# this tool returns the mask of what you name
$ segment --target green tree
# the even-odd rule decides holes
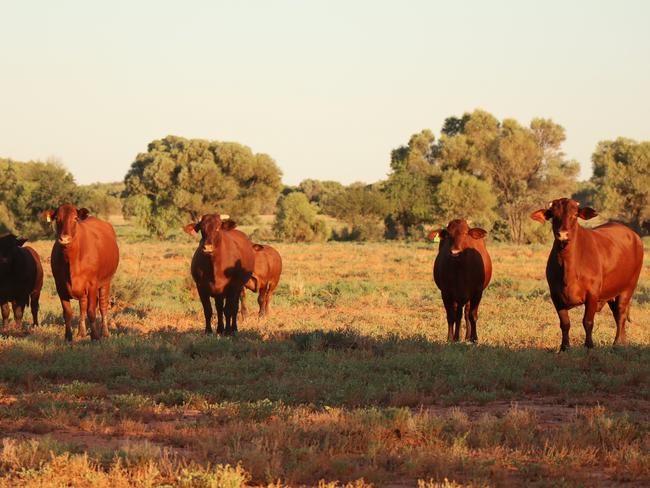
[[[478,226],[487,229],[491,229],[495,219],[494,207],[497,203],[497,199],[489,183],[470,174],[461,172],[457,170],[448,170],[443,172],[441,180],[436,189],[434,196],[434,216],[440,224],[445,225],[454,218],[464,218],[471,221],[473,226]]]
[[[40,218],[41,213],[46,209],[55,208],[64,203],[79,204],[79,191],[73,177],[59,161],[52,159],[46,162],[17,162],[5,159],[0,159],[0,174],[6,176],[0,184],[0,230],[10,231],[28,238],[36,238],[48,235],[50,229]]]
[[[162,237],[168,230],[189,218],[194,219],[205,213],[214,212],[227,213],[237,219],[245,219],[270,210],[274,207],[281,188],[281,172],[274,160],[266,154],[255,154],[248,147],[232,142],[223,142],[168,136],[163,139],[151,142],[146,153],[138,154],[125,178],[125,213],[136,216],[151,233]]]
[[[639,232],[650,233],[650,141],[639,142],[624,138],[619,138],[613,141],[600,141],[592,156],[593,168],[593,174],[591,181],[595,187],[596,194],[595,198],[598,208],[606,215],[623,221]]]
[[[335,181],[307,179],[301,182],[297,188],[297,191],[303,192],[311,203],[314,203],[322,207],[322,202],[342,191],[345,187],[339,182]]]
[[[346,187],[325,200],[323,204],[323,212],[347,223],[347,228],[335,237],[345,240],[376,240],[382,238],[384,234],[384,225],[383,220],[389,208],[388,201],[382,192],[372,185],[366,185],[362,183],[356,183]]]
[[[426,129],[410,138],[408,145],[399,147],[391,152],[391,172],[383,188],[389,203],[390,211],[386,219],[390,237],[404,238],[412,234],[414,229],[422,226],[422,224],[431,221],[433,209],[432,194],[440,171],[432,163],[434,154],[433,147],[435,137],[430,130]]]
[[[454,169],[471,174],[489,182],[498,200],[498,211],[508,224],[509,234],[514,241],[520,243],[530,237],[529,231],[528,214],[541,201],[572,194],[575,187],[579,166],[577,162],[565,159],[561,146],[565,139],[564,128],[548,119],[534,119],[528,127],[523,126],[513,119],[506,119],[501,122],[487,112],[478,110],[445,123],[449,133],[443,135],[433,151],[437,166],[443,169]]]
[[[307,242],[318,241],[327,239],[327,228],[323,220],[317,218],[317,211],[314,205],[310,203],[305,195],[301,192],[294,192],[280,198],[273,228],[278,238],[288,241],[295,242]]]

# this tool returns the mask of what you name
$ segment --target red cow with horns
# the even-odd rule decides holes
[[[212,332],[211,322],[213,313],[210,298],[214,297],[217,314],[217,333],[230,335],[237,331],[237,317],[240,296],[244,286],[251,277],[255,267],[255,253],[251,243],[245,234],[235,229],[236,223],[225,216],[214,214],[203,215],[199,222],[185,225],[183,230],[191,235],[201,233],[201,240],[192,258],[191,271],[204,310],[206,335]]]
[[[478,310],[484,289],[488,286],[491,278],[492,268],[491,260],[486,248],[484,240],[487,232],[479,228],[470,228],[466,220],[457,219],[449,222],[447,228],[432,231],[429,235],[430,240],[440,235],[439,251],[435,260],[433,273],[435,283],[441,291],[447,317],[448,327],[448,341],[459,341],[460,325],[464,308],[466,327],[465,340],[478,341],[476,326],[478,317]]]
[[[617,328],[614,344],[626,344],[625,323],[629,315],[630,302],[635,291],[642,267],[644,250],[640,237],[626,226],[616,223],[607,223],[591,229],[582,228],[578,223],[578,218],[587,220],[597,216],[596,211],[588,207],[581,208],[578,202],[567,197],[551,201],[547,208],[534,211],[530,217],[542,223],[552,219],[552,228],[555,239],[547,262],[546,275],[552,300],[559,317],[562,334],[561,350],[566,350],[570,344],[569,336],[570,322],[568,309],[585,304],[583,324],[585,331],[585,347],[593,347],[592,332],[595,315],[607,302],[613,314]]]
[[[0,237],[0,305],[2,316],[2,327],[6,326],[9,320],[10,308],[12,308],[16,325],[19,329],[22,325],[23,313],[26,306],[30,304],[34,327],[38,325],[39,299],[43,282],[43,272],[41,263],[38,253],[30,247],[22,247],[27,239],[20,239],[12,234],[7,234]]]
[[[70,301],[74,299],[79,300],[80,312],[80,319],[77,337],[86,336],[86,317],[89,321],[91,339],[99,341],[100,333],[96,327],[96,314],[98,301],[101,315],[102,326],[101,337],[109,337],[107,314],[111,282],[119,264],[119,251],[115,232],[111,224],[100,219],[89,215],[89,210],[85,208],[77,209],[74,205],[65,204],[54,210],[46,210],[42,216],[49,222],[56,221],[56,238],[51,255],[51,265],[58,295],[62,305],[65,322],[65,339],[72,342],[72,309]]]

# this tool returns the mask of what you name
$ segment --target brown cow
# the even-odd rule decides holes
[[[240,295],[245,284],[250,279],[255,267],[255,253],[251,243],[245,234],[235,229],[236,223],[229,219],[223,220],[219,214],[203,215],[199,222],[187,224],[184,229],[189,235],[201,234],[201,240],[192,258],[191,271],[203,307],[205,319],[205,334],[212,333],[211,323],[213,312],[209,297],[214,297],[217,314],[217,333],[229,335],[237,331],[237,317]]]
[[[8,323],[10,312],[10,303],[13,310],[15,322],[19,329],[22,325],[23,314],[26,306],[30,305],[34,326],[38,325],[39,300],[43,281],[43,270],[38,253],[30,247],[22,247],[27,239],[19,239],[11,233],[0,237],[0,305],[2,316],[2,323],[3,329]]]
[[[80,320],[77,336],[83,338],[86,334],[86,317],[88,317],[92,340],[99,340],[100,334],[96,327],[96,313],[98,300],[102,323],[101,337],[109,337],[107,313],[111,282],[119,264],[119,251],[115,232],[111,224],[95,217],[90,216],[88,210],[84,208],[79,209],[69,204],[65,204],[54,210],[47,210],[42,214],[48,222],[54,220],[56,224],[56,240],[52,249],[51,265],[58,295],[62,305],[65,322],[65,339],[72,342],[72,309],[70,300],[77,299],[80,305]]]
[[[589,220],[598,214],[590,207],[579,208],[579,202],[566,198],[552,200],[547,209],[541,209],[531,214],[532,218],[542,223],[551,219],[555,239],[547,262],[546,275],[552,300],[559,317],[562,334],[561,350],[566,350],[570,345],[569,337],[570,321],[568,310],[579,305],[585,304],[583,323],[585,331],[585,347],[593,347],[592,332],[595,314],[607,302],[615,318],[617,329],[614,344],[626,344],[625,323],[629,313],[629,306],[641,271],[644,251],[641,240],[637,234],[623,224],[607,223],[591,229],[582,228],[578,223],[578,218]]]
[[[439,251],[435,260],[433,273],[435,283],[441,291],[447,317],[448,327],[448,341],[459,341],[460,325],[464,307],[465,313],[466,331],[465,340],[478,341],[476,326],[478,315],[478,310],[483,291],[489,284],[492,272],[491,260],[486,248],[484,240],[487,232],[479,228],[470,228],[466,220],[457,219],[449,222],[447,228],[432,231],[429,235],[430,240],[440,235]]]
[[[282,269],[282,260],[280,254],[272,247],[267,245],[253,244],[253,248],[255,252],[255,267],[253,275],[242,290],[241,299],[242,317],[244,318],[247,313],[245,297],[246,292],[246,288],[254,292],[258,293],[259,317],[268,314],[270,302],[274,291],[278,285]]]

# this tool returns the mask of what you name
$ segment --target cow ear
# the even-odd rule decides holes
[[[237,225],[236,222],[230,219],[225,219],[227,220],[222,221],[222,229],[225,230],[230,230],[234,229]]]
[[[41,217],[48,223],[53,221],[55,217],[56,213],[56,211],[51,209],[49,209],[42,212]]]
[[[537,221],[541,223],[545,223],[545,221],[549,219],[551,215],[548,209],[539,209],[531,214],[530,216],[532,219]]]
[[[80,208],[82,209],[78,209],[77,212],[79,220],[84,220],[89,216],[90,212],[87,208]]]
[[[185,232],[190,235],[194,235],[197,234],[197,229],[198,223],[190,223],[183,226],[184,233]]]
[[[480,239],[484,238],[487,234],[487,233],[488,232],[483,229],[479,228],[471,228],[468,233],[471,237],[475,239]]]
[[[583,218],[581,219],[587,220],[591,219],[597,216],[598,214],[595,210],[589,207],[583,207],[585,208],[580,208],[578,211],[578,217]]]
[[[436,237],[440,235],[442,231],[442,229],[437,229],[430,231],[427,237],[428,240],[433,241],[437,238]]]

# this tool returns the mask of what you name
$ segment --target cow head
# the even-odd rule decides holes
[[[63,204],[55,210],[45,210],[42,215],[47,222],[56,222],[56,237],[59,244],[66,246],[72,242],[77,232],[77,224],[81,221],[85,220],[89,215],[89,210],[85,208],[77,209],[74,205],[68,204]]]
[[[0,237],[0,275],[4,275],[10,271],[16,254],[17,249],[21,247],[28,239],[20,239],[12,234],[7,234]]]
[[[186,224],[183,229],[187,234],[194,235],[200,233],[201,237],[200,246],[204,254],[208,255],[212,254],[218,238],[221,231],[235,229],[236,223],[230,219],[228,215],[211,214],[207,214],[202,216],[199,222]]]
[[[598,215],[596,211],[589,207],[580,207],[578,202],[572,199],[566,198],[561,198],[549,202],[547,208],[538,210],[531,214],[531,218],[542,223],[548,220],[552,220],[553,233],[556,240],[565,245],[573,238],[578,227],[578,218],[588,220]]]
[[[437,236],[440,236],[440,249],[443,249],[443,244],[448,247],[450,253],[453,257],[457,257],[468,247],[473,247],[469,244],[474,240],[482,239],[487,235],[486,231],[480,228],[470,228],[468,222],[463,219],[456,219],[449,222],[447,228],[442,228],[429,233],[428,238],[432,240]]]

